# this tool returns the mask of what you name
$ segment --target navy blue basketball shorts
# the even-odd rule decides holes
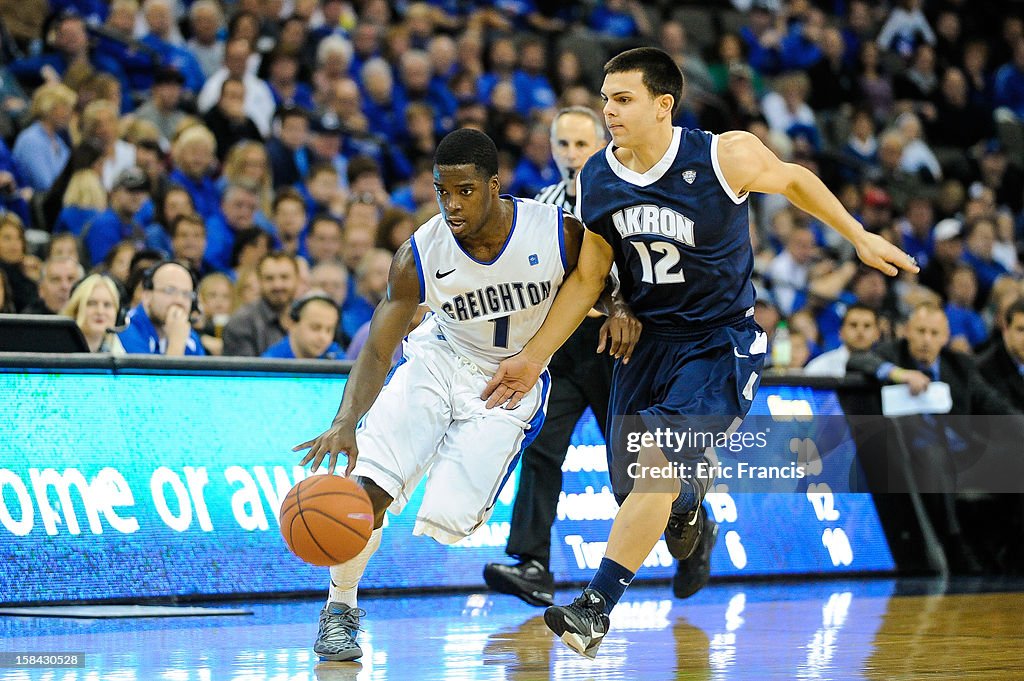
[[[734,431],[750,409],[762,373],[768,338],[751,316],[733,324],[713,329],[691,338],[669,339],[644,331],[627,365],[618,360],[614,368],[607,429],[609,471],[616,497],[620,502],[633,487],[640,448],[655,436],[669,463],[681,470],[693,470],[717,435]]]

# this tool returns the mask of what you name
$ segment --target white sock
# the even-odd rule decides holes
[[[330,567],[331,583],[329,591],[328,603],[333,602],[343,603],[352,608],[357,607],[357,592],[359,582],[371,557],[379,547],[382,535],[382,528],[377,528],[372,532],[367,544],[361,552],[347,562]]]

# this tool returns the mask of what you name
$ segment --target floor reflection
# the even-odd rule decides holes
[[[758,584],[716,584],[686,602],[672,599],[665,585],[632,589],[613,615],[613,626],[595,662],[576,656],[550,635],[538,610],[503,596],[484,594],[360,599],[368,614],[360,640],[366,656],[358,663],[320,663],[311,652],[319,601],[246,603],[253,616],[119,620],[76,620],[0,617],[0,649],[7,651],[85,651],[86,669],[49,670],[1,669],[0,680],[123,681],[162,679],[177,681],[292,681],[483,680],[506,681],[616,679],[715,681],[722,679],[895,679],[956,677],[970,679],[1014,677],[1024,665],[1024,590],[1019,583],[867,580]]]

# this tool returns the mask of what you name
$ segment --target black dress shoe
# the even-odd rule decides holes
[[[554,581],[552,573],[536,560],[527,560],[514,565],[491,563],[486,565],[483,572],[484,581],[492,589],[498,592],[513,595],[533,606],[553,606]]]

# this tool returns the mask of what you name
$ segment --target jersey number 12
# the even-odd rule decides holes
[[[673,284],[685,282],[684,274],[681,267],[673,271],[679,263],[680,253],[677,247],[664,241],[655,241],[651,242],[638,240],[628,241],[636,250],[642,265],[642,281],[649,284]],[[655,261],[652,256],[652,252],[662,254]]]

